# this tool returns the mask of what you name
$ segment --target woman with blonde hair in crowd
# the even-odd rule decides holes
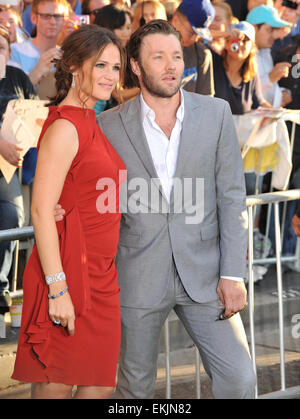
[[[4,26],[8,30],[10,38],[10,43],[21,42],[27,39],[27,35],[24,31],[22,27],[22,21],[21,16],[18,11],[17,11],[12,7],[8,5],[4,5],[0,4],[0,25]]]
[[[136,3],[133,9],[133,16],[132,29],[133,33],[137,29],[144,24],[156,19],[160,19],[167,20],[167,16],[165,7],[160,1],[154,0],[146,0],[139,3]]]

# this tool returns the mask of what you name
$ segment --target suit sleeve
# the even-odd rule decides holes
[[[229,106],[227,102],[224,102],[223,117],[220,133],[217,152],[215,173],[216,179],[216,184],[217,206],[220,237],[220,277],[228,276],[245,278],[246,270],[247,236],[248,220],[246,206],[245,180],[243,166],[240,149],[232,116]]]

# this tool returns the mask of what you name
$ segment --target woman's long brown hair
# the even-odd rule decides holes
[[[72,72],[81,68],[86,60],[95,57],[94,63],[91,67],[90,76],[90,96],[92,92],[92,72],[93,68],[106,46],[110,44],[116,45],[119,50],[121,59],[120,80],[117,87],[117,92],[123,80],[125,61],[123,49],[119,41],[112,31],[92,24],[82,26],[70,34],[64,41],[61,47],[62,53],[61,59],[55,60],[56,70],[55,74],[56,84],[56,96],[49,98],[50,102],[46,106],[57,106],[67,95],[72,83]],[[88,100],[89,96],[82,101],[82,106],[85,107],[85,102]]]

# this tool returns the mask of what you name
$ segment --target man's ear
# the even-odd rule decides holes
[[[130,63],[132,71],[137,77],[141,75],[141,73],[139,65],[137,61],[135,61],[132,57],[130,60]]]
[[[37,21],[37,15],[35,13],[31,12],[30,16],[32,24],[35,25],[36,25]]]

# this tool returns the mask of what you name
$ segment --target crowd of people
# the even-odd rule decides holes
[[[82,150],[81,141],[88,144],[90,140],[83,130],[85,126],[84,114],[72,109],[80,103],[81,97],[78,88],[78,80],[82,81],[79,71],[97,50],[101,50],[101,62],[97,68],[111,66],[114,72],[110,84],[93,96],[93,100],[84,101],[99,119],[100,126],[121,157],[117,156],[105,142],[105,137],[101,138],[101,149],[95,149],[89,165],[99,178],[104,172],[96,168],[95,157],[106,153],[108,157],[106,169],[111,173],[117,166],[120,170],[126,164],[127,168],[136,157],[132,154],[142,152],[138,145],[131,152],[131,157],[114,138],[117,134],[126,136],[130,129],[119,127],[113,112],[102,113],[110,109],[118,110],[117,106],[122,103],[128,104],[128,113],[133,111],[133,104],[142,93],[142,112],[145,117],[143,125],[146,135],[154,137],[152,130],[158,129],[149,116],[149,104],[155,97],[163,98],[161,91],[154,90],[153,81],[156,69],[160,68],[160,55],[156,57],[156,67],[152,65],[153,73],[145,75],[150,68],[142,66],[140,51],[148,48],[149,57],[153,46],[147,40],[153,29],[150,22],[168,22],[155,29],[154,36],[175,36],[178,32],[181,41],[183,65],[180,83],[181,91],[223,99],[228,102],[232,115],[244,115],[260,107],[300,109],[299,94],[300,89],[299,78],[294,77],[293,66],[297,65],[294,59],[300,51],[300,0],[286,2],[279,0],[179,0],[148,0],[132,2],[125,0],[35,0],[12,6],[0,5],[0,54],[1,76],[0,84],[1,106],[0,120],[2,120],[8,102],[13,99],[35,99],[50,100],[49,116],[52,128],[46,132],[47,122],[43,128],[45,138],[40,146],[39,159],[44,163],[37,166],[37,148],[32,148],[23,156],[22,149],[0,137],[0,155],[12,165],[22,169],[22,180],[16,171],[9,185],[0,170],[0,230],[20,227],[29,223],[30,189],[35,179],[35,192],[32,203],[32,213],[37,227],[36,234],[42,267],[39,266],[38,275],[43,270],[46,276],[63,270],[58,255],[55,238],[52,242],[54,259],[50,263],[45,253],[46,242],[53,239],[53,222],[49,221],[47,212],[59,197],[58,191],[47,184],[47,171],[51,173],[60,161],[55,187],[60,184],[60,193],[66,186],[63,180],[77,177],[77,171],[81,164],[78,156],[86,157]],[[66,297],[68,289],[64,278],[50,282],[51,321],[61,323],[73,336],[75,314],[71,302],[67,300],[68,314],[60,315],[56,300]],[[117,305],[115,296],[118,292],[112,262],[116,248],[116,238],[109,252],[99,242],[97,246],[89,249],[91,261],[97,252],[103,256],[102,276],[107,282],[106,292],[112,295],[111,300],[105,302],[110,308]],[[0,310],[5,311],[9,303],[9,276],[14,248],[14,242],[0,242]],[[300,128],[297,124],[293,154],[293,166],[290,183],[291,188],[300,188]],[[100,394],[104,397],[109,395],[113,386],[118,353],[116,348],[113,364],[104,383],[91,379],[95,386],[104,386],[108,389]],[[131,270],[128,260],[135,257],[128,250],[124,254],[119,249],[119,265],[125,270],[122,289],[126,290]],[[131,300],[136,293],[129,288],[127,300],[126,324],[121,327],[129,335],[122,337],[130,349],[129,341],[136,342],[137,337],[129,338],[133,323],[129,326]],[[124,346],[120,382],[128,382],[128,369],[134,365]],[[20,365],[24,360],[30,364],[24,341],[14,377],[24,379],[27,375]],[[222,182],[232,181],[232,185],[227,184],[228,190],[234,185],[237,191],[238,173],[236,178],[218,162],[217,169],[227,175],[216,186],[222,190]],[[185,112],[179,107],[176,117],[175,128],[184,124],[185,113],[189,106],[190,96],[177,96],[173,93],[174,98],[184,98]],[[149,144],[155,167],[162,180],[167,174],[160,171],[164,163],[155,149],[155,144]],[[244,173],[247,195],[255,193],[256,173]],[[238,283],[244,275],[239,269],[227,270],[221,278]],[[227,316],[242,309],[244,302],[229,310],[225,303],[225,289],[218,288],[218,294],[225,307]],[[105,355],[119,338],[118,319],[114,318],[116,322],[115,333],[103,348]],[[159,125],[171,140],[173,134],[164,116],[160,114]],[[108,217],[106,226],[98,226],[100,236],[106,228],[115,228],[121,220]],[[34,381],[39,382],[45,377],[41,368],[30,365]],[[295,234],[300,234],[300,210],[299,205],[292,222]],[[46,339],[31,325],[34,352],[38,341]],[[67,214],[73,211],[71,192],[67,192],[69,198],[61,203]],[[51,362],[47,347],[42,354],[38,353],[44,368]],[[197,302],[202,299],[187,281],[184,285]],[[173,248],[175,263],[170,268],[175,276],[178,268],[180,277],[181,262],[176,261],[176,252]],[[205,350],[203,354],[212,375],[217,375]],[[215,231],[202,230],[200,234],[213,240]],[[135,239],[141,241],[140,245],[136,244],[132,248],[139,248],[143,244],[139,233],[133,228]],[[103,45],[91,45],[91,40],[99,37],[103,40]],[[237,151],[234,147],[230,158],[225,144],[223,153],[231,160]],[[51,142],[56,144],[57,152],[64,156],[64,162],[51,148]],[[69,134],[67,143],[60,149],[59,140]],[[45,394],[43,386],[36,386],[36,396]],[[70,365],[67,384],[73,384],[72,377],[73,371]],[[85,383],[84,371],[78,371],[79,382]],[[85,330],[90,326],[81,308],[82,324],[87,321]],[[243,355],[243,361],[250,380],[248,361]],[[82,180],[90,181],[83,165]],[[171,84],[178,79],[174,65],[174,80],[166,80]],[[55,371],[50,372],[52,379],[60,379]],[[79,334],[82,339],[92,339],[91,335]],[[89,133],[94,129],[95,121],[91,119]],[[238,228],[232,224],[230,238]],[[225,395],[219,382],[217,393]],[[133,394],[140,394],[138,389],[133,390],[135,384],[131,382]],[[105,375],[107,370],[98,370],[99,377]],[[84,395],[84,388],[79,388],[78,396]],[[145,382],[145,387],[153,388],[153,383]],[[121,118],[128,118],[120,107]],[[210,227],[215,223],[211,212]],[[231,132],[232,127],[225,124],[227,132]],[[192,238],[190,243],[186,242],[186,248],[191,249]],[[57,283],[64,283],[64,288],[57,288]],[[91,291],[95,285],[91,274]],[[70,217],[75,224],[76,217],[74,213]],[[137,37],[145,37],[144,45]],[[182,120],[178,115],[180,108],[183,113]],[[85,308],[91,301],[81,302]],[[214,145],[214,139],[211,145],[207,144],[209,151]],[[43,202],[44,208],[40,209],[39,199]],[[30,274],[36,266],[32,261]],[[67,232],[70,236],[72,228],[71,223]],[[74,241],[80,240],[73,231]],[[146,270],[150,262],[143,261]],[[60,112],[52,107],[62,106]],[[87,289],[81,289],[77,292],[87,293]],[[142,31],[149,26],[149,34]],[[217,134],[212,127],[212,138]],[[161,253],[170,251],[161,247]],[[148,259],[155,263],[154,258],[150,255]],[[263,176],[259,184],[262,191]],[[130,391],[124,387],[123,395]],[[233,264],[234,253],[229,257]],[[79,145],[77,133],[81,133]],[[166,153],[165,160],[172,159]],[[75,263],[72,272],[79,267]],[[210,284],[206,284],[208,296]],[[96,312],[95,322],[100,320]],[[64,394],[71,392],[68,386]],[[252,390],[245,390],[245,394],[250,394]],[[161,46],[163,52],[167,43]],[[98,294],[99,304],[103,302]],[[158,303],[155,299],[149,305]],[[60,340],[57,334],[58,350]],[[170,52],[174,45],[170,42]],[[86,42],[87,50],[82,50]],[[89,220],[92,224],[92,211]],[[56,120],[63,117],[64,122]],[[224,135],[222,127],[220,138]],[[190,229],[187,234],[194,235]],[[39,289],[40,299],[43,291]],[[35,296],[31,295],[33,304]],[[189,328],[195,332],[190,323]],[[55,125],[57,132],[52,131]],[[87,197],[82,195],[83,202]],[[45,238],[46,231],[50,236]],[[154,244],[157,236],[153,236]],[[147,365],[149,358],[144,360]],[[171,124],[174,118],[170,116]],[[46,330],[51,326],[46,324]],[[183,304],[188,306],[190,301]],[[96,230],[93,226],[93,235]]]

